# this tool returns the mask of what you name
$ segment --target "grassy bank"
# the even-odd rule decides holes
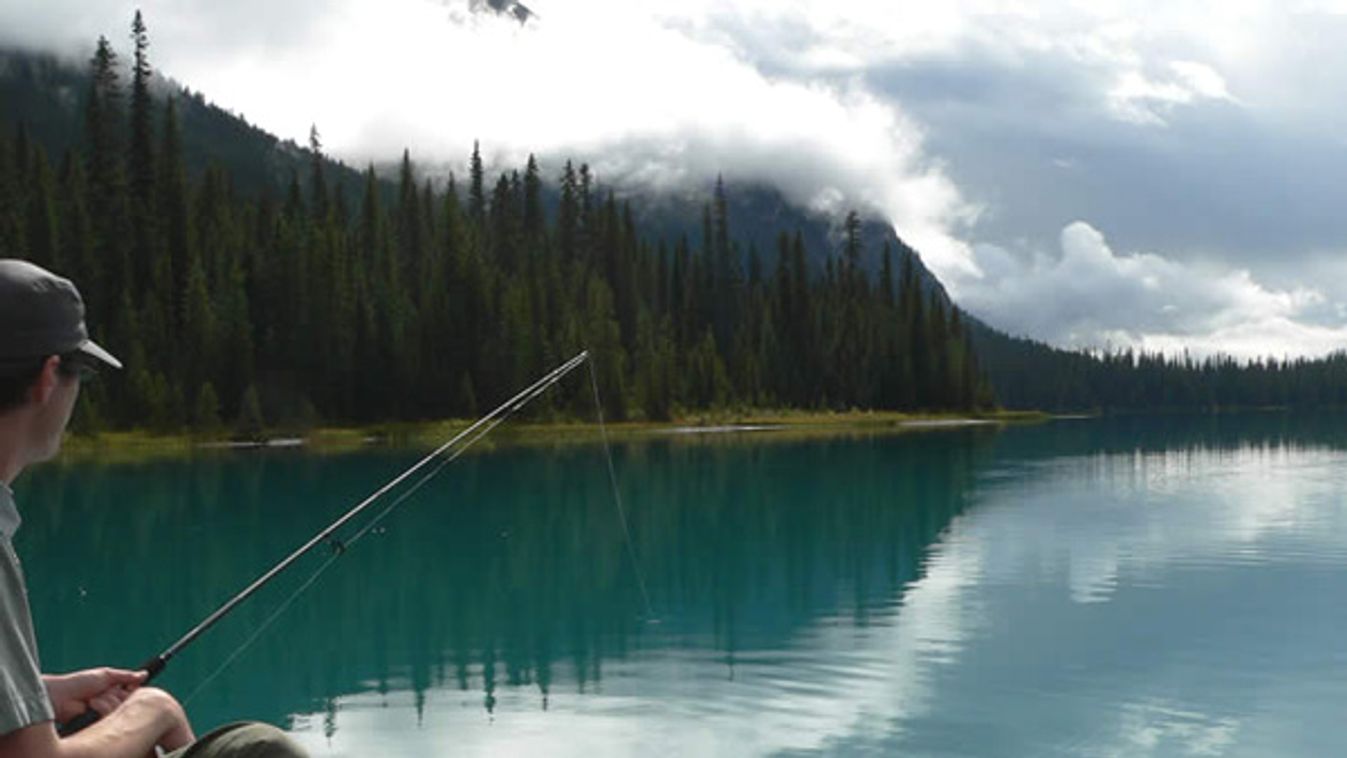
[[[439,421],[378,424],[354,427],[322,427],[300,432],[282,429],[268,431],[258,440],[239,440],[227,434],[163,434],[140,430],[66,436],[61,458],[70,461],[95,460],[110,462],[127,462],[214,454],[234,450],[301,446],[316,453],[338,453],[380,445],[430,449],[441,444],[471,424],[473,420],[453,419]],[[1037,423],[1052,417],[1038,412],[1006,411],[978,414],[912,414],[884,411],[808,411],[778,410],[717,411],[692,414],[667,422],[624,422],[607,424],[608,437],[616,442],[663,437],[699,438],[753,433],[789,438],[927,430],[965,424]],[[552,421],[510,421],[503,424],[476,445],[483,450],[513,445],[554,445],[596,442],[602,437],[600,428],[594,420],[571,419]]]

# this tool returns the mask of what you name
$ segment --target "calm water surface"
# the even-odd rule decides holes
[[[523,755],[1330,755],[1347,741],[1347,416],[1265,416],[1069,421],[1031,428],[957,430],[806,441],[761,434],[654,440],[614,450],[640,571],[634,570],[614,508],[600,447],[505,451],[462,458],[350,551],[218,677],[209,678],[325,556],[310,560],[179,656],[161,682],[187,701],[199,729],[244,716],[286,726],[318,756]],[[415,453],[382,451],[326,458],[295,452],[239,453],[135,466],[64,465],[33,470],[15,487],[26,522],[19,536],[46,668],[56,670],[106,663],[134,664],[163,648],[244,583],[417,457]]]

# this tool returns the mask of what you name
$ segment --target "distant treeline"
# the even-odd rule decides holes
[[[1300,408],[1347,407],[1347,353],[1337,352],[1321,359],[1266,359],[1241,362],[1226,355],[1197,359],[1187,355],[1167,355],[1127,350],[1099,353],[1054,349],[1035,342],[991,333],[985,329],[975,329],[974,344],[996,386],[998,399],[1007,407],[1049,410],[1143,411],[1148,410],[1205,411],[1225,409],[1283,407]]]
[[[546,212],[537,161],[488,181],[477,150],[463,191],[452,177],[440,188],[418,175],[406,152],[390,208],[388,188],[370,167],[355,207],[327,177],[319,135],[311,134],[307,176],[293,175],[287,189],[254,197],[236,193],[229,168],[217,164],[189,178],[174,99],[154,101],[145,25],[137,12],[129,90],[122,85],[118,59],[104,38],[90,62],[92,82],[83,102],[83,141],[54,167],[44,149],[22,129],[0,134],[0,255],[28,258],[74,279],[86,296],[93,331],[127,361],[127,371],[92,386],[78,421],[86,427],[217,428],[448,417],[476,414],[584,347],[594,351],[602,397],[612,418],[666,419],[677,412],[734,405],[965,411],[993,405],[991,389],[972,354],[964,317],[937,295],[924,296],[909,257],[896,267],[887,248],[878,280],[863,271],[859,219],[849,215],[840,249],[812,268],[800,236],[783,231],[768,261],[734,241],[722,183],[704,210],[702,239],[650,240],[637,226],[629,207],[598,187],[588,167],[565,165],[556,212]],[[591,412],[592,400],[579,382],[542,401],[536,412]]]

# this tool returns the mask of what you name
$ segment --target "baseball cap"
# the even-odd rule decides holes
[[[85,307],[80,294],[72,282],[29,262],[15,259],[0,259],[0,369],[35,359],[78,352],[104,365],[118,369],[122,368],[121,362],[89,338],[84,319]]]

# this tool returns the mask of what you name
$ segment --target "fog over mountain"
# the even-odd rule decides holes
[[[1335,135],[1345,118],[1336,103],[1347,19],[1333,3],[1047,3],[1025,8],[1009,3],[963,0],[918,10],[870,0],[842,5],[804,0],[686,1],[534,0],[523,14],[484,12],[469,0],[301,0],[286,3],[161,1],[140,3],[150,25],[153,60],[162,70],[271,131],[301,141],[317,122],[329,151],[350,162],[387,161],[407,146],[421,162],[460,170],[476,138],[497,164],[516,164],[531,150],[554,172],[566,157],[591,161],[605,181],[661,192],[704,190],[719,172],[736,181],[770,183],[799,205],[836,212],[853,206],[891,221],[963,306],[997,327],[1066,346],[1142,346],[1251,355],[1318,354],[1347,345],[1347,219],[1334,211],[1347,173],[1347,151]],[[0,41],[86,57],[98,33],[123,44],[134,4],[115,0],[50,0],[36,7],[0,2]]]

